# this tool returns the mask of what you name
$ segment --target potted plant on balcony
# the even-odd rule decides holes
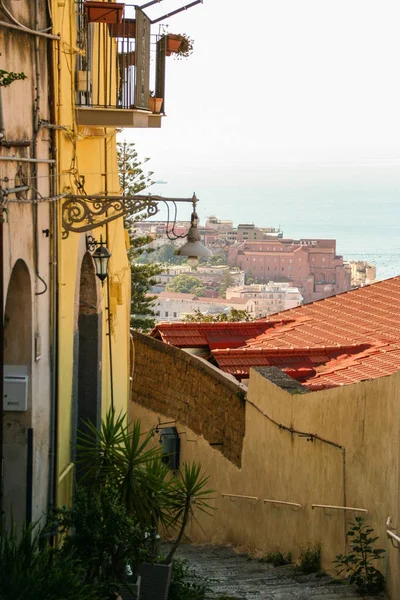
[[[101,2],[93,0],[86,0],[84,3],[85,14],[88,22],[97,22],[113,24],[121,23],[125,5],[120,3],[112,2]]]
[[[193,51],[194,41],[190,37],[185,34],[168,34],[167,39],[167,48],[166,53],[168,57],[172,54],[175,54],[177,59],[187,58],[191,55]]]
[[[154,96],[154,92],[150,91],[149,104],[149,109],[150,109],[152,113],[157,113],[158,115],[161,111],[162,106],[163,102],[163,98],[158,98]]]

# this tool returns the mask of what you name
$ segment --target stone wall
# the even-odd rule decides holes
[[[219,451],[237,467],[241,466],[242,449],[245,430],[245,388],[235,380],[201,359],[147,336],[134,332],[132,336],[132,372],[131,397],[132,401],[166,417],[177,420],[181,424],[187,426],[198,435],[202,435],[209,444]],[[135,419],[134,408],[130,417]]]

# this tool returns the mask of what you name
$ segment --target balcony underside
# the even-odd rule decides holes
[[[163,115],[141,110],[133,109],[105,108],[81,107],[77,107],[76,110],[77,121],[78,125],[86,126],[101,127],[130,128],[161,128],[161,119]]]

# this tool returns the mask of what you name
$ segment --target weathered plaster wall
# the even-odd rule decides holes
[[[5,510],[13,509],[16,520],[21,521],[25,516],[27,493],[27,446],[28,430],[33,429],[33,449],[32,520],[40,519],[47,510],[49,437],[50,393],[50,238],[42,232],[49,229],[49,204],[43,201],[36,206],[37,222],[35,223],[34,210],[29,200],[38,197],[48,198],[50,189],[50,167],[47,163],[36,164],[14,161],[0,162],[0,186],[5,189],[20,185],[31,185],[31,190],[8,196],[6,220],[4,227],[4,303],[7,311],[17,315],[21,300],[27,300],[17,319],[18,323],[5,333],[6,354],[5,363],[28,366],[29,378],[28,412],[6,412],[4,420],[5,432]],[[34,158],[34,110],[38,107],[38,120],[49,121],[49,71],[45,39],[39,39],[38,89],[36,89],[35,48],[34,37],[23,32],[0,27],[0,69],[25,73],[26,79],[13,82],[10,86],[0,88],[4,120],[4,141],[31,142],[27,147],[9,147],[5,144],[0,149],[1,157]],[[23,0],[8,7],[15,17],[29,27],[35,28],[34,2]],[[36,137],[36,158],[51,159],[49,133],[44,127]],[[38,15],[39,27],[44,29],[48,25],[46,5],[40,1]],[[12,281],[19,264],[25,264],[27,276],[23,283],[19,277]],[[34,339],[36,335],[41,349],[35,358]],[[37,232],[37,263],[35,259],[35,232]],[[17,336],[22,328],[27,334],[24,338]],[[36,276],[37,270],[45,283]]]
[[[199,527],[194,524],[190,532],[192,539],[201,542],[228,543],[262,553],[278,547],[298,557],[300,546],[310,541],[322,542],[324,567],[329,570],[336,555],[345,551],[345,531],[357,513],[352,511],[312,509],[311,504],[324,504],[364,508],[368,510],[368,520],[379,536],[379,546],[388,550],[380,566],[387,578],[391,597],[395,598],[400,584],[400,552],[392,547],[386,535],[386,519],[390,514],[395,526],[399,524],[399,396],[400,374],[361,383],[313,393],[291,395],[272,383],[253,368],[251,374],[246,409],[245,435],[240,469],[210,445],[203,435],[197,435],[182,423],[172,403],[174,377],[183,371],[177,355],[175,365],[168,361],[168,378],[160,380],[159,376],[166,368],[165,353],[159,351],[158,356],[153,352],[153,365],[147,379],[153,378],[147,394],[141,395],[141,405],[137,404],[137,395],[133,394],[132,417],[141,419],[144,431],[154,427],[158,418],[178,417],[177,431],[186,431],[181,437],[181,460],[199,460],[210,475],[210,487],[215,490],[215,512],[213,517],[199,516]],[[301,504],[302,508],[266,503],[264,498]],[[160,387],[164,387],[166,403],[152,403]],[[324,440],[289,432],[279,425],[301,432],[317,435]],[[223,494],[251,496],[257,500],[224,497]],[[142,349],[135,340],[136,357],[139,362]],[[196,413],[201,412],[194,398],[191,410]],[[186,414],[186,425],[191,418]]]

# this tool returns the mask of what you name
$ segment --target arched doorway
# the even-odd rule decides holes
[[[76,392],[75,425],[73,429],[76,443],[76,429],[85,430],[84,422],[89,421],[99,429],[101,418],[101,328],[102,323],[101,319],[100,304],[98,298],[96,278],[93,261],[90,253],[86,253],[82,261],[79,290],[79,305],[76,360],[77,364],[74,370],[77,381],[75,387]],[[79,467],[76,472],[79,479]],[[77,455],[74,451],[73,461]]]
[[[30,274],[24,260],[17,260],[12,271],[7,292],[4,320],[4,385],[5,405],[3,429],[4,441],[4,513],[20,525],[24,521],[30,522],[32,515],[32,449],[33,441],[31,387],[32,335],[32,302]],[[27,406],[14,401],[27,396]]]

